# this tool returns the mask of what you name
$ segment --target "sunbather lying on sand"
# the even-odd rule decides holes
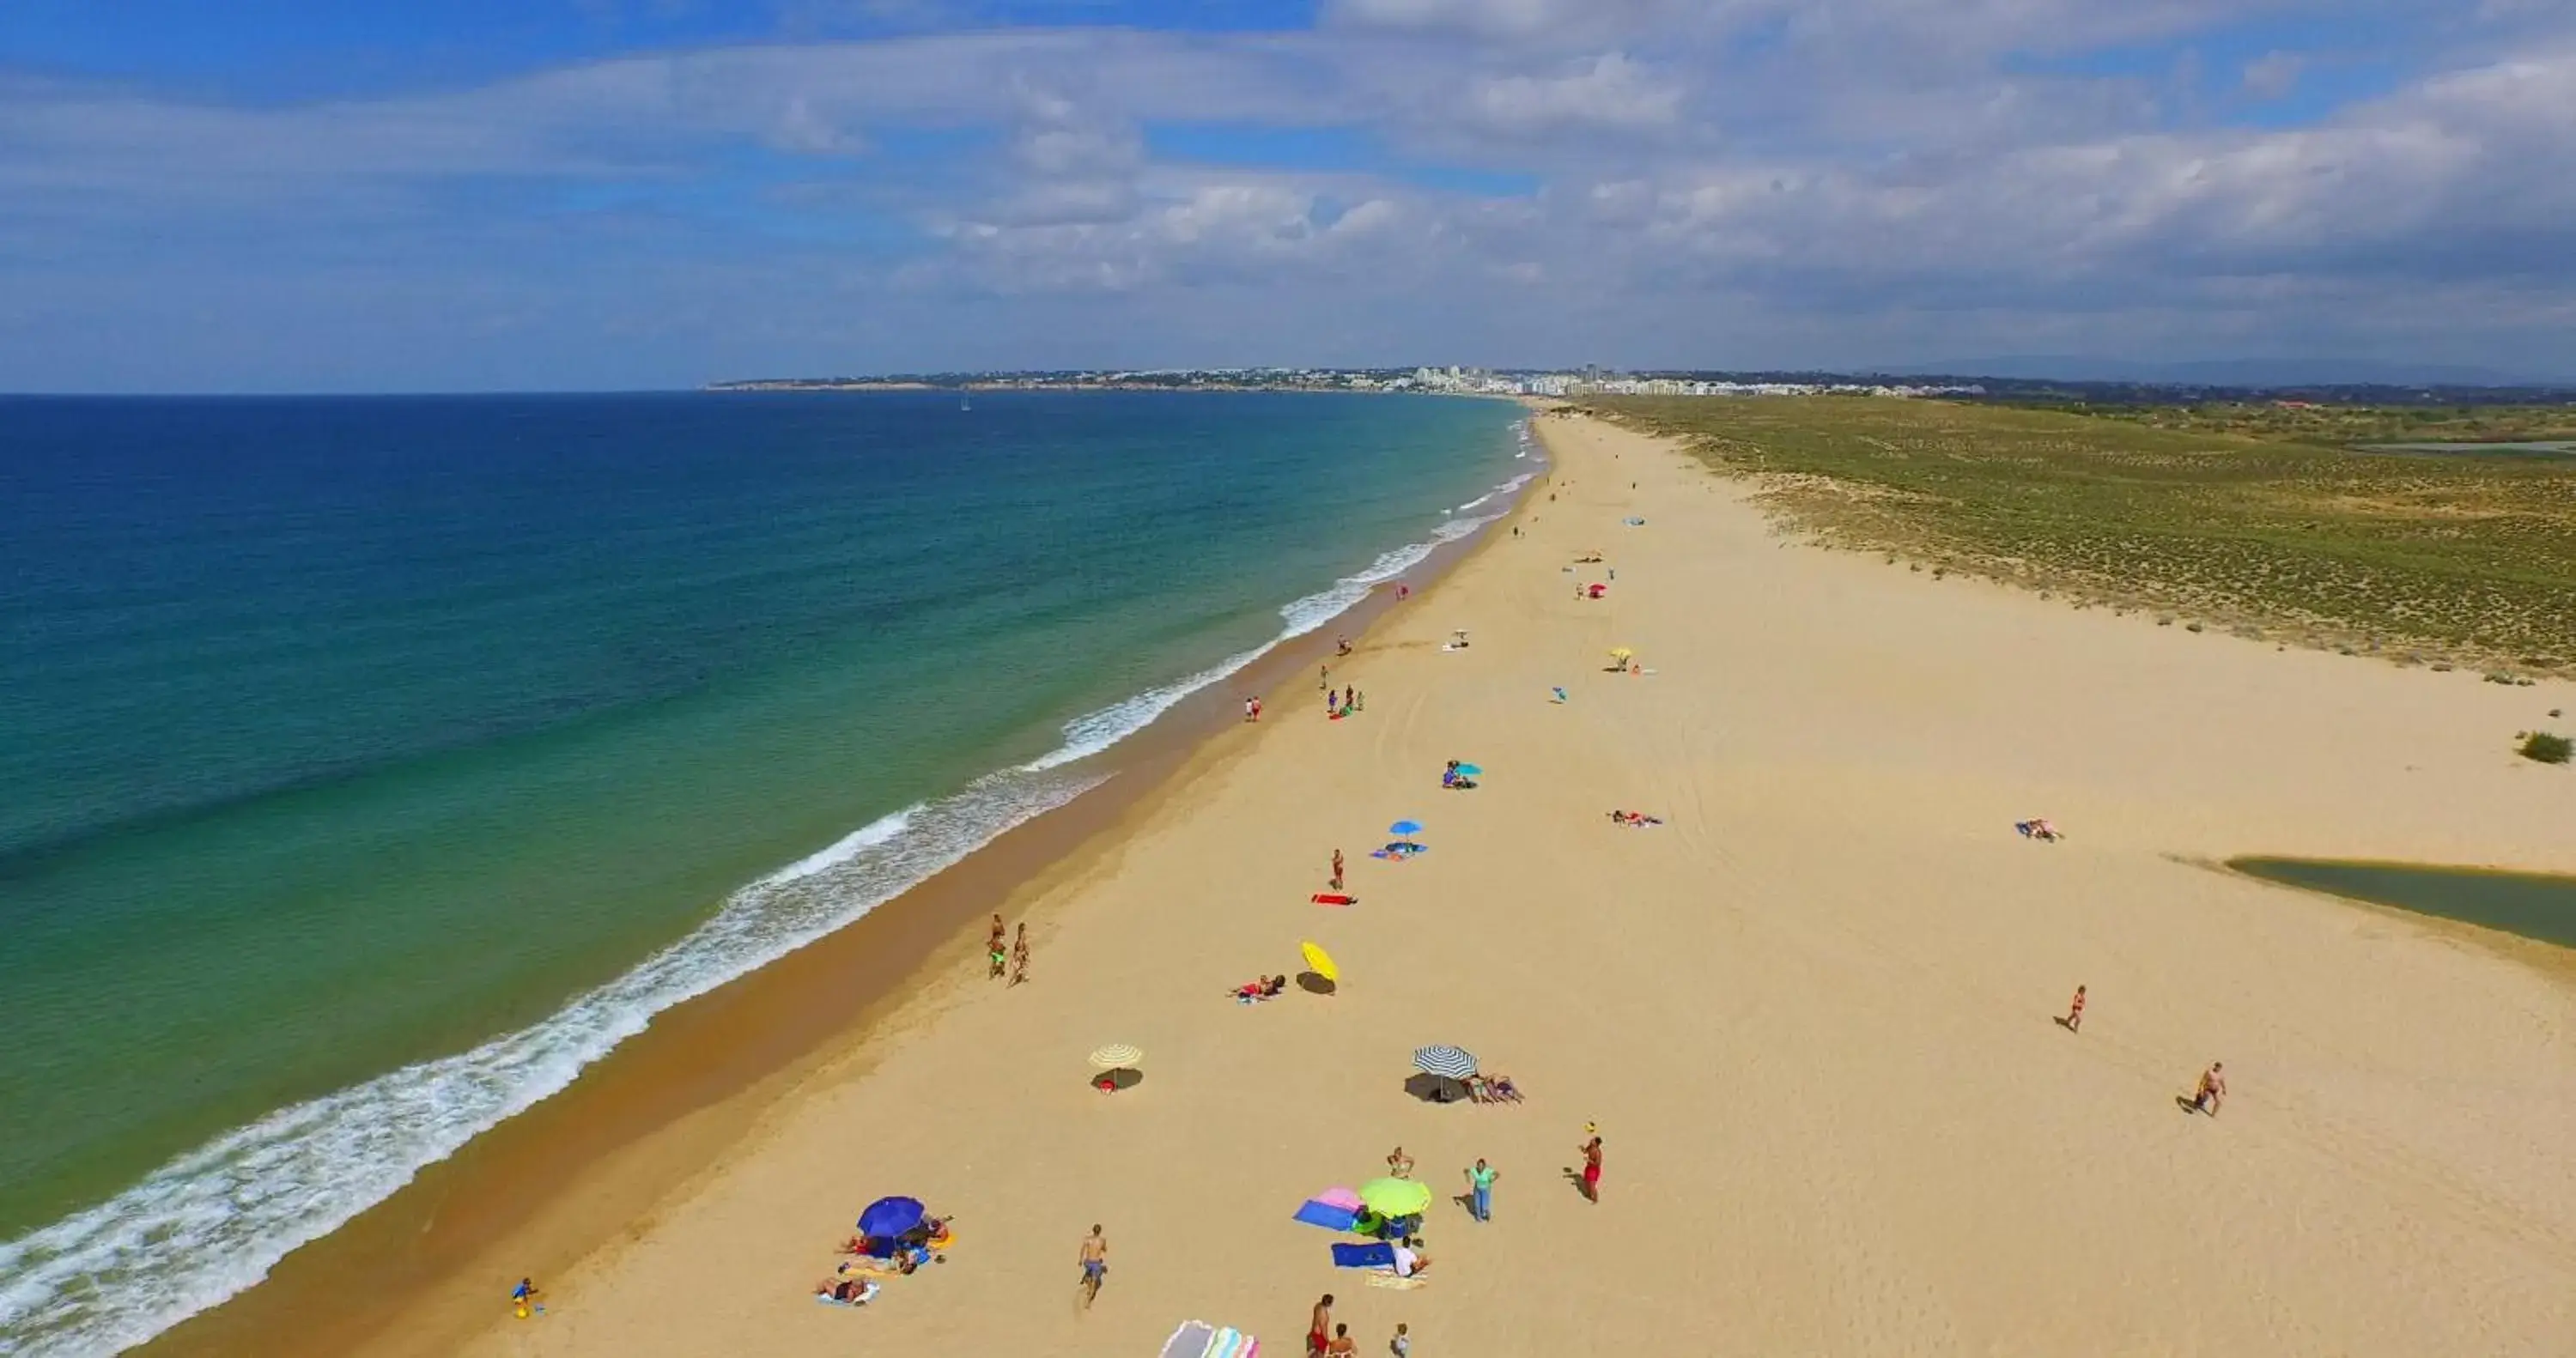
[[[1637,812],[1630,812],[1614,808],[1608,813],[1611,820],[1616,824],[1638,827],[1660,825],[1664,823],[1662,819]]]
[[[2047,818],[2041,817],[2015,823],[2017,831],[2025,837],[2048,842],[2055,842],[2063,838],[2063,834]]]
[[[879,1287],[874,1281],[855,1277],[825,1278],[816,1284],[815,1293],[818,1300],[852,1306],[863,1305],[872,1300]]]
[[[1253,981],[1238,987],[1231,993],[1234,998],[1243,1003],[1254,1003],[1281,995],[1287,982],[1284,975],[1269,977],[1256,977]]]

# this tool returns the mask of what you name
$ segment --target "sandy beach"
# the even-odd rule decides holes
[[[988,982],[971,928],[900,1008],[847,1035],[721,1157],[546,1287],[546,1315],[513,1321],[502,1298],[523,1267],[495,1258],[474,1356],[784,1354],[915,1351],[1149,1355],[1180,1320],[1235,1325],[1293,1356],[1319,1293],[1368,1354],[1405,1322],[1419,1354],[2567,1354],[2576,1337],[2576,969],[2561,952],[2241,879],[2208,865],[2236,854],[2351,856],[2576,871],[2576,777],[2514,758],[2508,737],[2576,699],[2563,681],[2528,689],[2177,629],[1784,540],[1748,498],[1673,449],[1601,423],[1542,417],[1554,476],[1446,580],[1380,619],[1333,677],[1364,690],[1365,711],[1328,723],[1313,679],[1265,694],[1265,720],[1223,734],[1004,907],[1035,943],[1030,984]],[[1403,1291],[1330,1266],[1331,1233],[1290,1220],[1309,1195],[1373,1178],[1400,1144],[1437,1195],[1422,1233],[1434,1267]],[[811,1299],[861,1205],[897,1192],[957,1217],[950,1256],[853,1311]],[[1518,1106],[1429,1105],[1406,1093],[1414,1048],[1462,1045],[1526,1093]],[[1296,973],[1308,938],[1341,962],[1339,991],[1238,1006],[1226,992],[1257,974]],[[1142,1084],[1107,1097],[1089,1087],[1085,1053],[1112,1041],[1143,1048]],[[1096,1307],[1077,1304],[1075,1251],[1093,1222],[1106,1228],[1112,1270]],[[1588,1122],[1606,1143],[1602,1200],[1587,1203],[1567,1177]],[[2225,1061],[2232,1095],[2214,1119],[2176,1105],[2211,1060]],[[1478,1156],[1501,1172],[1490,1224],[1451,1201]],[[1402,864],[1367,857],[1400,817],[1424,821],[1429,852]],[[458,1352],[458,1336],[432,1323],[380,1337],[382,1354]],[[1313,905],[1336,847],[1348,855],[1353,908]],[[1482,787],[1443,791],[1443,760],[1482,765]],[[2091,990],[2081,1035],[2056,1023],[2077,983]],[[2068,832],[2052,846],[2013,833],[2035,814]],[[1607,672],[1611,647],[1634,647],[1644,674]],[[1613,827],[1612,807],[1661,816],[1656,828]]]

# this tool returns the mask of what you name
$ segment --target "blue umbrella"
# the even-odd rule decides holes
[[[1481,776],[1483,771],[1480,766],[1472,764],[1462,764],[1458,766],[1457,772],[1470,777]]]
[[[1408,819],[1397,821],[1389,827],[1389,832],[1401,836],[1421,833],[1424,829],[1423,825],[1419,822]]]
[[[927,1211],[921,1201],[907,1197],[887,1197],[878,1200],[863,1210],[856,1223],[858,1231],[865,1237],[896,1237],[921,1225]]]

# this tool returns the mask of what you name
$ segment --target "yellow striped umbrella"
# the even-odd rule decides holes
[[[1315,974],[1330,982],[1338,983],[1339,977],[1338,967],[1333,958],[1318,945],[1310,941],[1301,942],[1301,953],[1309,969]]]
[[[1132,1045],[1120,1043],[1106,1045],[1092,1052],[1088,1059],[1093,1066],[1105,1070],[1130,1068],[1141,1062],[1143,1054],[1140,1049]]]

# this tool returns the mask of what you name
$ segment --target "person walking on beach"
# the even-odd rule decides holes
[[[1319,689],[1329,689],[1329,665],[1319,665]]]
[[[1249,722],[1257,720],[1258,714],[1258,699],[1248,696],[1244,701],[1244,721]]]
[[[1409,1358],[1411,1351],[1408,1326],[1404,1323],[1397,1323],[1394,1334],[1389,1343],[1389,1351],[1393,1358]]]
[[[1015,986],[1027,982],[1030,957],[1030,948],[1026,933],[1026,923],[1022,922],[1018,925],[1011,952],[1012,972],[1008,985]]]
[[[1343,852],[1336,847],[1331,856],[1331,865],[1330,888],[1337,893],[1343,889],[1345,881]]]
[[[1603,1163],[1603,1143],[1595,1128],[1587,1125],[1588,1140],[1579,1148],[1585,1160],[1580,1178],[1581,1190],[1588,1201],[1597,1205],[1600,1199],[1600,1185]]]
[[[1482,1157],[1466,1173],[1471,1189],[1471,1215],[1479,1222],[1490,1222],[1492,1186],[1499,1174]]]
[[[988,939],[988,979],[998,979],[1004,976],[1006,961],[1006,927],[1002,914],[996,913],[992,918]]]
[[[2213,1062],[2200,1078],[2193,1102],[2194,1110],[2215,1117],[2228,1092],[2221,1062]]]
[[[1331,1294],[1323,1294],[1312,1310],[1306,1348],[1308,1358],[1321,1358],[1328,1350],[1328,1339],[1331,1323],[1331,1310],[1336,1298]]]
[[[2074,991],[2068,1015],[2060,1022],[2069,1032],[2079,1032],[2087,997],[2086,986],[2079,984]]]
[[[1105,1278],[1107,1248],[1102,1227],[1095,1223],[1081,1244],[1079,1258],[1082,1274],[1080,1285],[1084,1295],[1084,1304],[1086,1309],[1095,1301]]]
[[[1414,1159],[1405,1153],[1404,1149],[1398,1144],[1385,1159],[1390,1176],[1399,1179],[1409,1179],[1415,1165]]]

